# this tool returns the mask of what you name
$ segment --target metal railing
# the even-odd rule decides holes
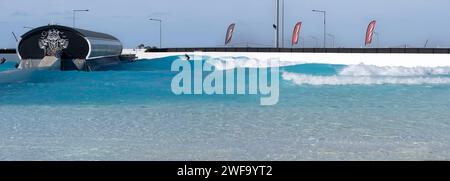
[[[193,52],[197,51],[208,52],[292,52],[315,53],[407,53],[430,54],[450,54],[450,48],[165,48],[161,49],[147,49],[146,52]],[[17,50],[13,49],[0,49],[0,53],[5,54],[15,54]]]
[[[315,53],[406,53],[429,54],[450,54],[450,48],[248,48],[242,47],[244,48],[174,48],[152,49],[147,49],[146,52],[193,52],[197,51],[206,52],[292,52]]]
[[[14,49],[0,49],[0,53],[3,54],[16,54],[16,50]]]

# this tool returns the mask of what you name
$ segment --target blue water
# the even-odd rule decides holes
[[[412,68],[307,64],[281,67],[280,96],[278,104],[271,106],[259,106],[260,95],[173,95],[169,84],[176,73],[170,71],[171,62],[179,57],[169,57],[164,59],[150,61],[146,60],[109,68],[98,72],[73,72],[43,71],[25,72],[13,70],[14,64],[10,63],[0,66],[0,160],[450,160],[450,68]]]

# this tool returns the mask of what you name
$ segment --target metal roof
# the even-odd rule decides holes
[[[41,31],[45,29],[51,28],[62,29],[76,32],[81,35],[85,37],[90,37],[108,39],[120,41],[118,39],[111,35],[106,34],[104,33],[96,32],[88,30],[81,29],[68,27],[59,25],[48,25],[46,26],[39,27],[29,31],[21,36],[23,38],[36,31]]]

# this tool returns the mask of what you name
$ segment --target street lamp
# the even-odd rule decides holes
[[[332,38],[332,48],[335,48],[335,35],[328,33],[327,32],[327,36],[328,36]]]
[[[276,32],[276,48],[279,48],[279,27],[280,21],[279,23],[280,17],[280,1],[278,0],[276,0],[276,9],[277,7],[276,12],[277,14],[276,25],[272,26],[275,28]]]
[[[12,34],[14,38],[16,41],[17,43],[18,41],[17,37],[14,32],[12,32]]]
[[[279,43],[278,38],[279,38],[278,35],[278,26],[275,24],[273,24],[274,32],[274,40],[275,38],[274,43],[276,48],[279,48],[279,44],[278,41]]]
[[[315,41],[315,48],[319,47],[318,46],[318,38],[314,36],[307,36],[311,38]]]
[[[281,48],[284,48],[284,32],[285,28],[284,30],[285,24],[285,4],[284,0],[282,0],[282,18],[281,22],[282,24],[281,33],[282,41]]]
[[[162,20],[160,19],[152,19],[154,18],[148,20],[152,21],[156,21],[159,22],[160,28],[160,33],[159,31],[160,35],[160,39],[159,37],[160,41],[160,48],[162,48]]]
[[[276,38],[276,42],[275,44],[276,48],[280,48],[280,28],[281,30],[281,46],[283,49],[284,45],[284,31],[285,7],[284,0],[281,0],[281,4],[282,3],[280,6],[280,0],[276,0],[276,24],[273,25],[276,35],[275,38]],[[280,24],[280,13],[283,13],[281,15],[281,27]],[[280,8],[281,8],[281,12],[280,12]]]
[[[380,45],[379,42],[380,44],[379,39],[379,33],[378,32],[374,32],[375,36],[376,34],[377,42],[377,48],[380,48]]]
[[[301,42],[302,46],[300,47],[305,48],[305,39],[304,38],[300,36],[299,39]]]
[[[84,9],[86,10],[73,10],[73,28],[75,28],[75,20],[76,12],[89,12],[89,9]]]
[[[26,26],[22,27],[25,29],[31,29],[29,30],[34,29],[34,27]]]
[[[324,36],[323,34],[324,38],[324,48],[326,48],[326,11],[318,10],[312,10],[313,12],[322,13],[323,13],[324,17]]]

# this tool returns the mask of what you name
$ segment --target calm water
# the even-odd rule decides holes
[[[0,160],[450,160],[450,68],[415,68],[331,65],[294,65],[281,68],[279,104],[272,106],[259,106],[260,95],[196,96],[190,95],[176,96],[171,91],[170,84],[175,73],[170,71],[171,61],[178,57],[171,57],[160,60],[145,61],[113,67],[101,72],[69,72],[47,71],[22,72],[13,70],[14,62],[0,66]],[[244,56],[234,61],[247,61]]]

